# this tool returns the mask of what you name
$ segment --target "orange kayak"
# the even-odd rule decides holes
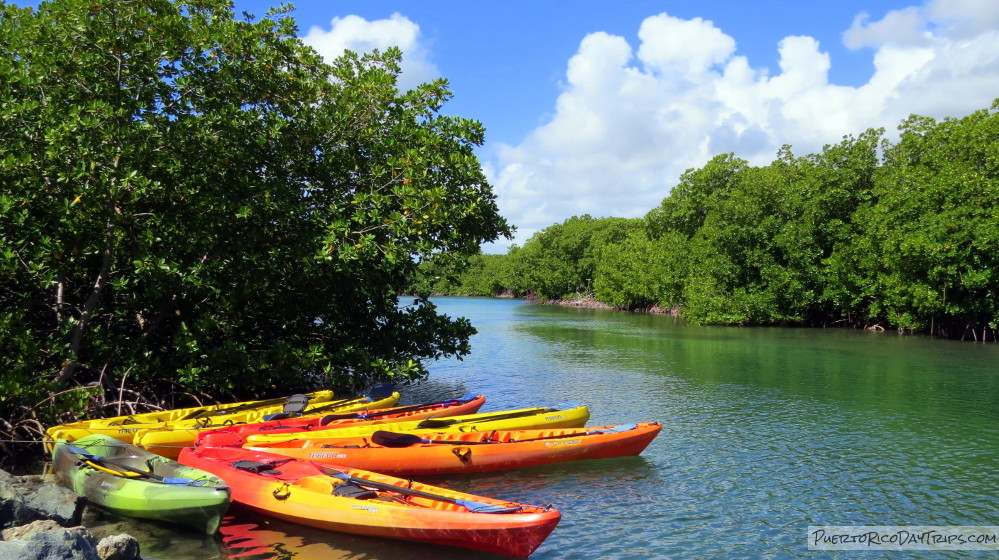
[[[183,449],[179,459],[181,463],[213,474],[225,480],[231,490],[233,500],[261,514],[322,529],[378,537],[412,540],[465,548],[517,557],[527,557],[548,537],[560,520],[560,512],[550,506],[535,506],[467,494],[408,480],[345,467],[331,467],[269,453],[255,452],[240,448],[203,446]]]
[[[302,460],[309,460],[325,464],[340,465],[394,475],[433,475],[508,469],[579,460],[639,455],[661,431],[661,425],[655,421],[636,424],[585,428],[514,430],[457,433],[445,433],[428,431],[403,433],[379,431],[367,436],[290,440],[258,445],[250,444],[246,449],[274,453]]]
[[[302,417],[228,426],[204,431],[198,434],[195,440],[195,445],[216,446],[242,446],[248,434],[270,434],[331,429],[362,423],[384,423],[418,419],[435,418],[474,414],[482,407],[486,400],[483,395],[470,396],[423,404],[341,413],[302,416]]]

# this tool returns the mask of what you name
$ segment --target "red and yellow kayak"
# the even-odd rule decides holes
[[[181,448],[194,446],[196,437],[203,431],[224,426],[240,425],[230,419],[223,423],[207,422],[192,426],[189,422],[168,422],[152,428],[140,430],[133,435],[132,444],[154,453],[173,459],[178,456]],[[324,403],[316,409],[329,413],[344,413],[361,410],[372,410],[392,406],[400,399],[400,393],[393,392],[388,395],[367,396]]]
[[[181,463],[213,474],[225,480],[232,492],[233,500],[262,514],[326,530],[380,537],[419,541],[459,547],[525,558],[538,548],[560,521],[560,512],[550,506],[535,506],[467,494],[416,482],[346,467],[330,467],[269,453],[255,452],[240,448],[203,446],[183,449],[179,459]]]
[[[495,430],[506,430],[554,428],[571,428],[584,426],[589,418],[589,408],[582,405],[567,405],[561,408],[539,407],[499,411],[447,417],[411,420],[372,424],[360,423],[331,429],[271,434],[256,433],[247,435],[245,446],[256,445],[294,439],[321,439],[329,437],[366,436],[380,430],[399,432],[422,431],[449,432],[485,432]]]
[[[418,432],[403,433],[379,431],[367,436],[293,440],[248,446],[250,450],[274,453],[298,459],[356,468],[394,475],[433,475],[508,469],[579,460],[639,455],[661,431],[661,426],[657,421],[626,425],[565,429],[516,430],[460,433]]]
[[[196,437],[194,445],[221,446],[242,446],[248,434],[273,434],[331,429],[363,423],[368,424],[394,422],[419,419],[449,417],[476,413],[486,401],[483,394],[429,403],[354,412],[302,416],[297,418],[274,420],[257,423],[241,424],[201,431]]]

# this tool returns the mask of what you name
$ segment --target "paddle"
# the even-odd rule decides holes
[[[179,420],[189,420],[210,415],[222,415],[239,412],[265,406],[276,405],[298,395],[292,395],[288,397],[280,397],[248,403],[215,409],[205,408],[193,411]]]
[[[405,447],[423,443],[436,444],[463,445],[486,445],[502,442],[490,441],[472,441],[425,439],[414,434],[400,433],[380,430],[373,433],[371,437],[372,442],[381,446],[394,448]],[[520,440],[516,440],[517,443],[543,440],[568,438],[589,435],[624,432],[635,429],[638,424],[626,424],[604,429],[591,430],[579,433],[548,436]]]
[[[134,473],[166,484],[179,485],[193,485],[198,486],[203,485],[206,481],[177,477],[164,477],[153,472],[135,468],[91,453],[82,448],[68,444],[63,445],[68,451],[84,458],[89,461],[101,466],[110,465],[118,469],[128,472]]]
[[[392,408],[374,410],[370,411],[351,413],[333,414],[324,416],[319,425],[326,425],[333,421],[348,419],[370,419],[431,408],[442,407],[451,403],[457,404],[464,404],[475,398],[475,396],[458,399],[451,399],[442,401]]]
[[[512,513],[521,511],[521,507],[517,506],[512,507],[489,504],[439,495],[410,488],[402,487],[352,476],[332,468],[316,463],[311,463],[325,474],[360,486],[365,486],[395,492],[402,494],[416,496],[459,505],[463,506],[473,513],[489,513],[493,514]]]
[[[394,383],[381,383],[371,388],[365,395],[358,397],[329,402],[308,411],[309,415],[321,412],[341,408],[349,404],[354,404],[364,402],[372,402],[385,399],[391,396],[394,392]],[[284,412],[263,416],[263,421],[280,420],[301,416],[302,412],[290,412],[284,411]]]
[[[478,416],[462,419],[452,418],[426,419],[419,423],[416,429],[432,429],[449,427],[457,424],[466,423],[475,423],[498,420],[517,418],[558,411],[560,409],[550,408],[536,408],[510,413],[499,413],[489,416]]]

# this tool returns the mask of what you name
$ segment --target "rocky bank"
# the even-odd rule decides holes
[[[109,536],[98,541],[81,523],[86,507],[86,499],[56,484],[50,475],[14,476],[0,469],[0,560],[140,560],[139,545],[135,538],[125,534]]]

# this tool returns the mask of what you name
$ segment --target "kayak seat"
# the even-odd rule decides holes
[[[307,395],[301,394],[295,394],[287,398],[282,413],[294,415],[302,413],[306,408],[310,399]]]
[[[269,462],[261,462],[250,460],[237,460],[232,463],[232,467],[257,474],[262,474],[275,475],[280,474],[280,471],[275,470],[276,464]]]
[[[370,499],[377,498],[378,496],[377,492],[373,490],[364,488],[354,483],[348,482],[335,484],[332,493],[335,496],[352,498],[357,499]]]

